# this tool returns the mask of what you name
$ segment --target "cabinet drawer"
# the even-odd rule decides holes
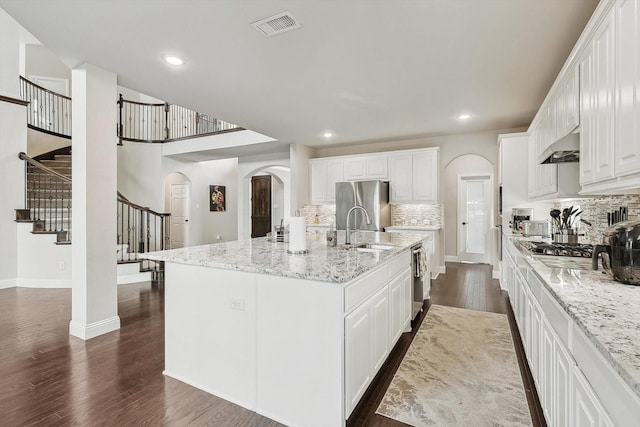
[[[388,268],[388,281],[394,278],[408,266],[410,266],[411,262],[411,254],[408,250],[400,254],[394,259],[390,261]]]
[[[534,272],[532,268],[528,272],[528,277],[527,279],[531,292],[539,304],[541,304],[541,296],[543,285]]]
[[[353,283],[347,286],[345,290],[344,306],[344,312],[349,313],[381,287],[386,285],[388,281],[388,269],[383,267],[384,268],[378,268],[362,277]]]
[[[545,316],[560,340],[566,348],[570,348],[569,343],[569,333],[571,320],[570,319],[562,307],[556,302],[554,297],[545,289],[543,289],[542,294],[541,305]]]

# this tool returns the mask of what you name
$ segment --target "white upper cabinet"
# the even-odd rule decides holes
[[[636,0],[621,0],[615,10],[615,58],[616,56],[614,105],[615,111],[615,173],[619,176],[640,172],[640,3]]]
[[[411,154],[398,154],[389,156],[390,174],[390,200],[393,202],[410,202],[413,198],[413,178],[412,173],[413,169],[412,164],[413,158]]]
[[[581,162],[580,179],[583,194],[603,194],[640,188],[640,4],[634,0],[616,0],[598,25],[580,58],[581,120]]]
[[[343,159],[328,158],[324,159],[310,159],[311,191],[311,204],[330,204],[335,203],[335,186],[336,182],[344,181],[343,173]]]
[[[386,179],[389,177],[388,172],[388,156],[384,155],[376,155],[372,156],[360,156],[344,157],[344,178],[346,181],[355,180]]]
[[[389,181],[391,203],[422,203],[429,204],[438,202],[439,176],[439,148],[434,148],[398,151],[359,156],[344,156],[310,160],[311,180],[311,203],[316,204],[330,204],[335,203],[335,182],[353,180],[376,179]]]
[[[439,148],[427,148],[429,149],[411,150],[401,152],[397,152],[389,156],[390,170],[390,202],[395,203],[417,203],[432,204],[438,202],[439,174]]]
[[[431,203],[436,203],[438,199],[438,150],[425,150],[413,155],[413,200],[418,202]]]

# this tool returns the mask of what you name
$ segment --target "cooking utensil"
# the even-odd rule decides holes
[[[614,280],[627,284],[640,285],[640,220],[619,222],[605,229],[602,235],[602,244],[595,245],[592,258],[592,268],[597,271],[598,267],[599,256],[602,258],[602,265],[605,270],[613,276]]]

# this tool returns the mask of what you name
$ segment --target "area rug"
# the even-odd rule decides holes
[[[428,426],[531,426],[532,422],[506,315],[432,305],[400,365],[378,408],[376,413],[417,427]]]

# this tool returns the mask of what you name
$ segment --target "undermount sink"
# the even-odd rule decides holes
[[[357,251],[358,252],[377,252],[381,251],[390,250],[396,247],[392,245],[373,243],[358,243],[360,244],[345,245],[341,246],[341,249]]]

